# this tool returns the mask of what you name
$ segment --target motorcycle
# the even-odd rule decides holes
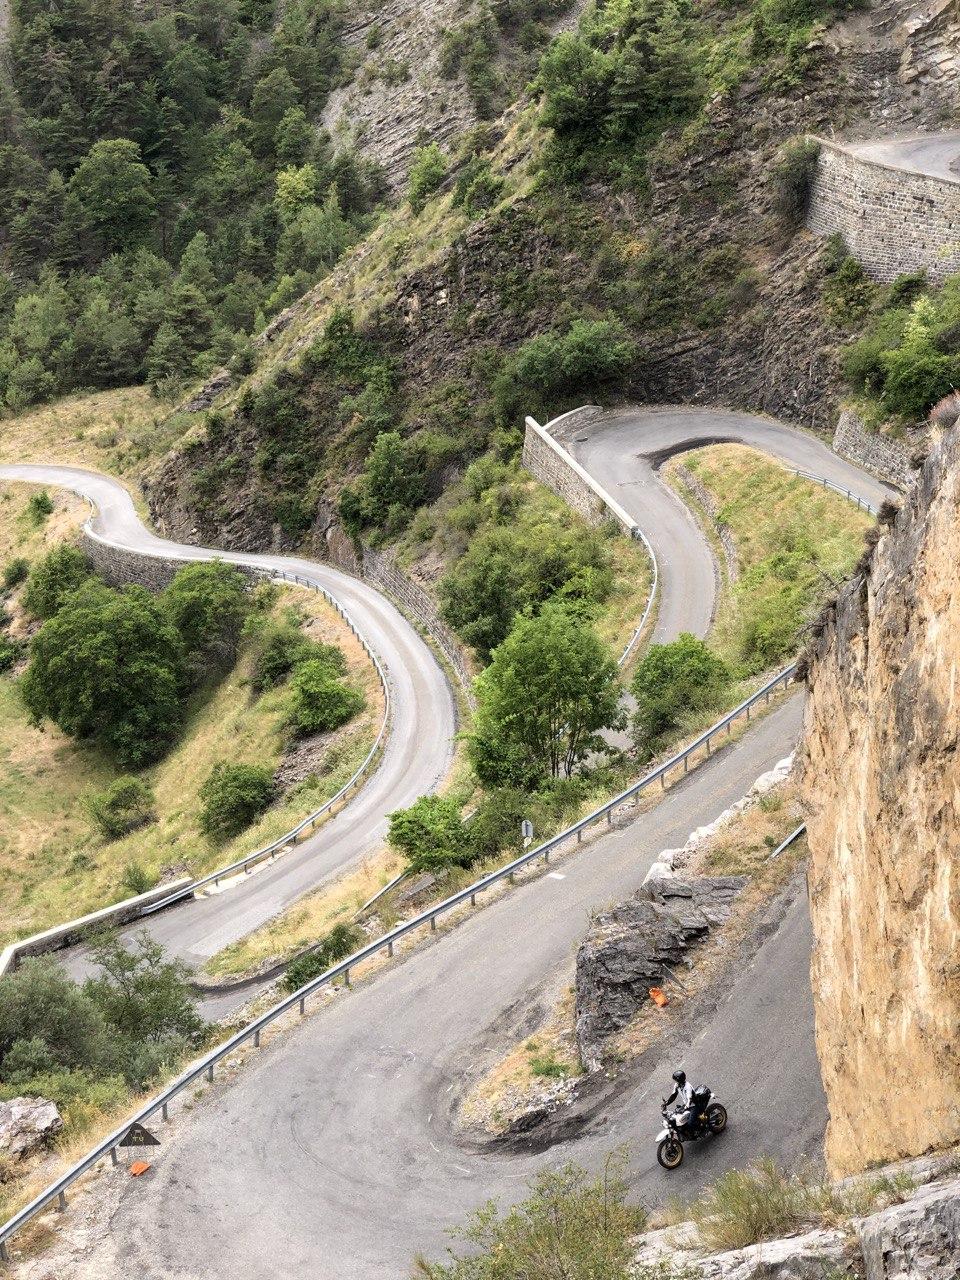
[[[694,1114],[689,1123],[681,1126],[677,1124],[678,1112],[669,1112],[666,1101],[662,1099],[661,1113],[665,1126],[657,1136],[657,1160],[662,1167],[669,1170],[677,1169],[683,1161],[683,1143],[690,1141],[696,1141],[708,1136],[716,1136],[723,1132],[727,1124],[727,1111],[706,1085],[694,1090],[693,1097]]]

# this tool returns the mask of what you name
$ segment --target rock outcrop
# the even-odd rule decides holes
[[[858,1226],[858,1234],[866,1271],[866,1280],[954,1280],[960,1275],[960,1180],[923,1187],[907,1201],[864,1219]]]
[[[53,1102],[42,1098],[17,1097],[5,1102],[0,1102],[0,1154],[17,1159],[25,1157],[38,1148],[48,1144],[51,1139],[63,1129],[63,1122],[58,1109]]]
[[[863,571],[847,586],[823,620],[811,645],[802,768],[810,853],[810,898],[815,937],[812,971],[818,1052],[830,1111],[826,1155],[833,1172],[850,1172],[876,1162],[917,1154],[960,1138],[960,745],[960,434],[955,428],[935,447],[899,513],[880,538]]]
[[[626,1026],[649,997],[649,988],[665,983],[665,969],[685,962],[689,951],[729,916],[733,901],[746,882],[746,877],[717,877],[685,881],[672,877],[647,883],[641,893],[598,916],[578,951],[576,967],[576,1032],[581,1058],[588,1070],[598,1067],[604,1042]]]

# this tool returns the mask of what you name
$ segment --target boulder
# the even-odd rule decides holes
[[[764,1242],[741,1249],[717,1255],[688,1264],[690,1272],[704,1280],[826,1280],[840,1280],[857,1275],[852,1265],[854,1253],[847,1237],[838,1230],[817,1229],[804,1235]]]
[[[0,1103],[0,1154],[21,1158],[44,1145],[63,1128],[63,1122],[57,1107],[53,1102],[42,1098],[19,1097]]]
[[[866,1272],[866,1280],[956,1280],[960,1273],[960,1179],[947,1182],[935,1182],[921,1188],[906,1201],[861,1220],[857,1226]]]
[[[734,899],[746,882],[746,877],[716,877],[685,881],[671,875],[646,882],[638,895],[598,916],[578,951],[576,967],[576,1034],[581,1057],[588,1070],[599,1066],[602,1043],[629,1023],[649,995],[649,988],[665,983],[665,969],[685,962],[688,952],[728,917]]]

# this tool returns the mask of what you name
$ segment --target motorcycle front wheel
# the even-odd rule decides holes
[[[683,1144],[671,1136],[660,1142],[657,1149],[657,1158],[660,1165],[666,1169],[671,1170],[679,1167],[683,1158]]]
[[[714,1134],[720,1134],[726,1128],[727,1122],[727,1113],[725,1108],[720,1104],[714,1104],[708,1108],[706,1115],[706,1119],[711,1132]]]

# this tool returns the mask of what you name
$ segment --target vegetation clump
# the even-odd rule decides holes
[[[38,561],[29,572],[23,596],[23,606],[38,619],[48,619],[54,616],[68,597],[87,582],[91,575],[91,569],[85,557],[78,547],[69,544],[53,549]]]
[[[731,674],[724,662],[701,640],[688,633],[682,633],[674,642],[652,645],[638,664],[631,685],[636,705],[633,728],[638,750],[647,759],[693,714],[712,711],[722,705],[731,683]]]
[[[118,839],[151,821],[154,816],[155,797],[148,782],[130,775],[122,775],[103,790],[90,793],[85,799],[84,806],[93,826],[103,838],[109,840]]]
[[[355,951],[363,939],[362,931],[356,926],[342,922],[334,926],[317,946],[291,962],[286,969],[284,984],[290,992],[295,991]]]
[[[323,658],[311,658],[297,665],[289,682],[288,722],[296,736],[305,736],[333,730],[348,722],[365,707],[365,699],[361,690],[342,681],[330,663]]]
[[[201,808],[198,821],[201,831],[216,839],[229,839],[244,830],[269,807],[276,795],[276,787],[272,771],[261,765],[220,762],[214,766],[200,791]]]

